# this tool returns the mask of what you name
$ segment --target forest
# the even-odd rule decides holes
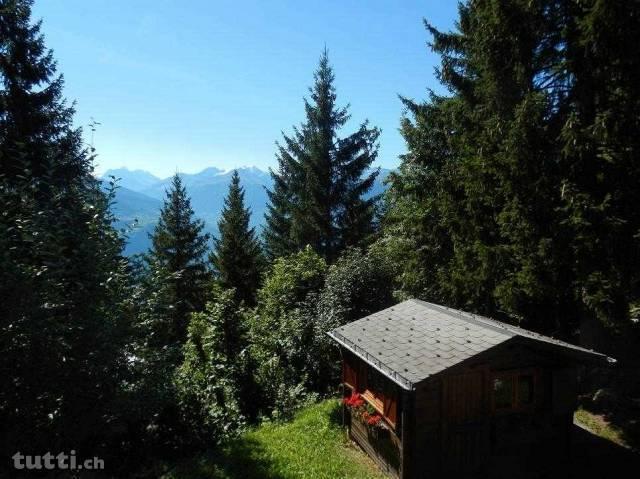
[[[446,94],[429,91],[424,102],[400,96],[405,112],[398,122],[407,147],[382,196],[367,195],[375,180],[380,130],[366,120],[349,130],[348,100],[338,97],[340,72],[334,73],[327,48],[321,51],[299,119],[278,139],[264,230],[253,229],[238,174],[231,179],[215,238],[210,238],[191,206],[189,193],[177,174],[172,181],[146,253],[128,257],[123,254],[129,230],[116,228],[113,208],[119,179],[103,184],[94,175],[95,150],[74,125],[74,104],[65,98],[63,77],[31,11],[32,0],[0,0],[0,372],[0,447],[5,471],[13,454],[76,450],[79,457],[103,457],[109,477],[158,477],[173,461],[222,446],[258,424],[288,420],[301,407],[335,395],[340,381],[339,353],[325,332],[407,298],[417,298],[478,313],[612,354],[625,372],[637,371],[640,321],[640,54],[640,3],[599,0],[467,0],[460,3],[456,29],[441,32],[425,20],[425,43],[441,60],[436,72]],[[640,380],[624,382],[637,390],[623,392],[640,398]]]

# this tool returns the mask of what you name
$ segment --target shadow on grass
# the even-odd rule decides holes
[[[252,438],[241,437],[230,442],[219,450],[206,453],[195,459],[191,459],[173,470],[169,477],[177,479],[283,479],[283,476],[274,471],[274,463],[268,459],[261,444]]]
[[[330,425],[335,427],[340,428],[345,424],[346,419],[344,416],[344,412],[342,403],[336,400],[332,408],[329,415],[329,421]]]
[[[617,431],[622,441],[635,451],[640,451],[640,409],[636,403],[629,400],[604,407],[600,407],[588,400],[582,402],[581,406],[586,411],[597,416],[604,418],[611,428]]]
[[[640,452],[640,411],[626,407],[617,408],[609,411],[602,411],[597,408],[591,408],[586,405],[585,409],[594,414],[601,414],[611,426],[618,430],[623,441],[631,448]]]
[[[585,479],[624,477],[629,476],[629,471],[640,471],[640,455],[633,451],[576,426],[574,425],[571,456],[570,474],[566,477]]]
[[[620,367],[614,370],[596,371],[595,378],[591,378],[590,391],[581,397],[581,406],[587,411],[596,415],[600,415],[615,429],[619,431],[621,439],[634,450],[640,451],[640,363],[632,366]]]
[[[633,477],[640,468],[640,455],[626,448],[574,425],[571,432],[571,444],[569,452],[563,452],[558,450],[546,449],[543,444],[539,449],[533,448],[522,450],[521,455],[492,458],[491,464],[488,471],[473,477],[487,479],[599,479],[629,477]]]

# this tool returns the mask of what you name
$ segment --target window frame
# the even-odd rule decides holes
[[[353,392],[359,393],[363,399],[379,413],[385,422],[395,429],[397,422],[399,393],[394,383],[370,365],[356,357],[352,355],[350,364],[343,356],[343,374],[342,383]],[[369,389],[369,374],[377,374],[382,390]],[[355,374],[356,384],[351,384],[347,381],[345,368],[351,367]],[[395,409],[395,420],[391,419],[385,412],[385,408],[388,404]]]
[[[361,393],[362,398],[376,410],[381,416],[385,422],[395,429],[397,425],[398,405],[398,399],[399,395],[394,383],[387,378],[378,371],[368,365],[365,364],[366,371],[363,371],[364,379],[363,391]],[[368,373],[377,374],[381,384],[382,390],[376,393],[375,389],[369,389]],[[384,411],[388,403],[395,408],[396,419],[392,420],[390,416]]]
[[[373,368],[365,366],[363,373],[363,391],[361,395],[382,415],[384,416],[384,404],[387,394],[385,390],[387,385],[385,381],[386,379],[378,371]],[[376,379],[380,384],[376,385],[382,390],[377,391],[370,382],[370,376],[377,376]]]
[[[517,369],[505,371],[496,371],[491,374],[490,381],[491,406],[493,414],[508,414],[516,412],[529,412],[535,409],[537,405],[538,394],[539,374],[539,370],[535,368],[526,368],[524,369]],[[498,379],[510,379],[513,385],[511,393],[512,399],[510,407],[496,407],[496,397],[494,387],[494,382]],[[519,384],[521,376],[530,376],[532,379],[532,385],[533,389],[531,402],[527,404],[522,404],[519,397]]]

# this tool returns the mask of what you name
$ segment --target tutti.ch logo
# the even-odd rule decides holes
[[[90,458],[82,460],[77,458],[75,450],[71,450],[69,455],[63,452],[56,454],[49,452],[42,455],[27,455],[17,452],[12,456],[13,464],[14,468],[20,470],[81,470],[100,470],[104,469],[104,460],[97,457]]]

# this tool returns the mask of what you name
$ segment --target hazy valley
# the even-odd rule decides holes
[[[125,167],[106,171],[100,178],[106,183],[114,177],[118,186],[113,211],[118,219],[116,227],[125,230],[128,238],[125,254],[132,255],[146,251],[150,244],[149,236],[157,221],[171,178],[159,178],[144,170],[130,170]],[[196,216],[205,222],[205,231],[213,235],[217,234],[217,224],[233,170],[225,170],[211,167],[194,174],[180,173],[191,199],[191,203]],[[245,192],[245,202],[252,212],[251,225],[261,231],[268,200],[266,188],[272,188],[272,180],[269,172],[255,167],[242,167],[237,169]],[[380,194],[385,190],[384,180],[391,170],[381,169],[373,187],[367,196]]]

